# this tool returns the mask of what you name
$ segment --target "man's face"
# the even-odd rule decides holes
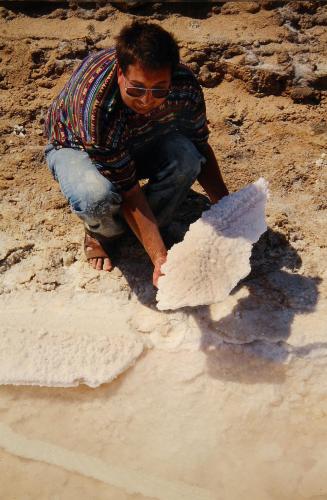
[[[126,91],[126,87],[132,87],[130,86],[141,87],[147,89],[169,89],[171,82],[171,69],[168,67],[157,70],[149,70],[142,68],[138,63],[128,66],[127,70],[124,76],[121,69],[118,65],[118,83],[122,99],[125,104],[134,111],[141,114],[145,114],[152,110],[164,102],[166,98],[154,98],[151,91],[147,91],[145,95],[140,97],[131,97]]]

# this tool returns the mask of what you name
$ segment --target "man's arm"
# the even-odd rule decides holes
[[[205,144],[197,147],[200,152],[206,159],[206,164],[202,168],[197,180],[201,185],[209,197],[210,201],[213,203],[217,203],[222,197],[227,196],[229,192],[225,184],[220,171],[214,152],[209,144]]]
[[[154,266],[153,279],[153,284],[157,287],[158,277],[162,274],[160,270],[161,266],[166,260],[167,250],[160,234],[156,220],[146,199],[138,183],[130,190],[122,193],[123,202],[122,203],[122,208],[125,219],[141,243],[148,254]]]

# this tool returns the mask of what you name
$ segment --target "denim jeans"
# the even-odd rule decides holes
[[[120,212],[122,197],[113,184],[98,171],[96,165],[85,151],[69,148],[56,149],[52,144],[48,144],[45,149],[45,157],[49,168],[54,178],[58,181],[63,194],[69,202],[71,209],[84,223],[87,229],[105,237],[113,237],[122,234],[126,228]],[[170,223],[178,207],[186,197],[191,186],[199,174],[205,159],[190,140],[177,132],[168,134],[142,148],[132,152],[132,156],[135,160],[139,179],[148,179],[147,183],[143,188],[144,193],[160,227],[165,226]]]

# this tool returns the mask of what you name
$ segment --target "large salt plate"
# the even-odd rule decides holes
[[[208,305],[224,300],[239,281],[251,271],[250,258],[252,246],[267,229],[265,217],[265,207],[268,195],[267,182],[261,177],[258,181],[224,198],[204,213],[201,218],[191,225],[182,242],[175,245],[169,250],[166,263],[162,266],[163,275],[158,280],[157,305],[159,310],[176,309],[186,306]]]

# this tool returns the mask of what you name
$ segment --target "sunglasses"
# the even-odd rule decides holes
[[[123,76],[125,83],[125,90],[127,95],[131,97],[141,97],[145,96],[148,92],[151,92],[152,97],[156,99],[160,99],[167,98],[170,93],[170,88],[147,88],[128,85],[126,85],[126,82],[128,82],[127,78],[123,75]]]

